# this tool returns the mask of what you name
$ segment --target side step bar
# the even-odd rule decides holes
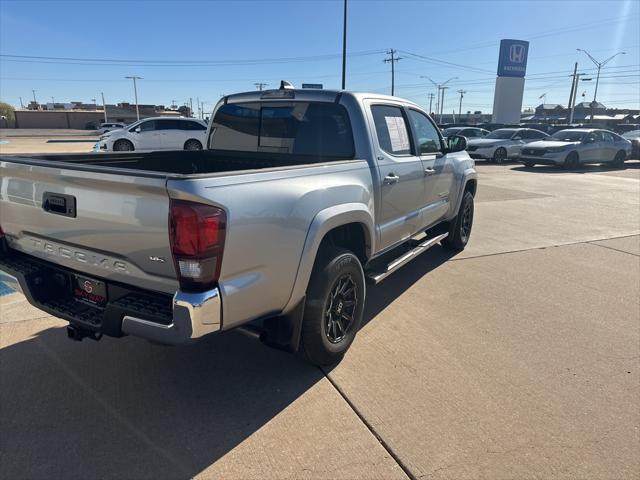
[[[367,272],[367,279],[374,284],[378,284],[388,276],[409,262],[435,245],[448,236],[448,233],[444,233],[431,238],[430,238],[419,244],[416,247],[390,262],[383,271],[379,271]]]

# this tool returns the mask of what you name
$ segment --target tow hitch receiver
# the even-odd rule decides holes
[[[81,341],[85,338],[89,338],[95,341],[99,341],[102,337],[102,333],[89,330],[69,325],[66,329],[68,338],[75,341]]]

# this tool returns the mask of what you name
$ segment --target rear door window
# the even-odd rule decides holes
[[[401,107],[386,105],[373,105],[371,109],[379,145],[382,150],[394,156],[405,156],[411,154],[411,143],[408,129],[403,111]]]
[[[267,152],[341,158],[354,158],[354,148],[352,132],[346,111],[341,105],[326,102],[275,102],[263,103],[225,104],[219,108],[213,120],[209,141],[209,148],[214,149],[255,152]]]

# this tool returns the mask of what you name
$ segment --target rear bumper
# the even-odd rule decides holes
[[[108,300],[104,306],[100,307],[77,300],[72,294],[72,277],[76,272],[0,246],[0,280],[12,289],[22,292],[32,305],[50,314],[68,321],[75,327],[116,337],[131,335],[166,344],[182,344],[219,330],[222,325],[222,307],[220,293],[217,288],[201,293],[178,292],[172,296],[113,283],[103,279],[107,286]]]

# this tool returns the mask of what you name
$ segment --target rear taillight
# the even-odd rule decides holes
[[[223,209],[212,206],[188,201],[172,199],[170,203],[169,230],[171,249],[181,289],[185,291],[198,292],[213,288],[218,280],[221,266],[224,246],[226,222],[226,215]]]

